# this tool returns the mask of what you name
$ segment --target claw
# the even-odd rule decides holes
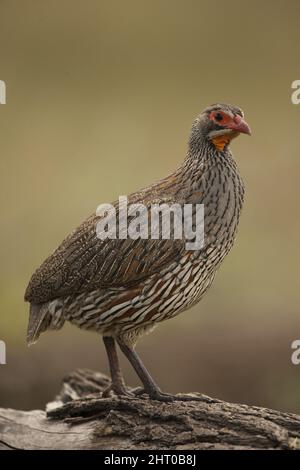
[[[149,399],[165,402],[171,402],[175,400],[176,396],[171,394],[165,393],[155,389],[153,390],[149,390],[149,391],[144,388],[140,387],[136,388],[137,389],[132,390],[135,396],[148,395]]]
[[[132,397],[135,396],[124,387],[126,386],[117,386],[111,383],[103,390],[102,394],[102,398],[107,398],[113,393],[118,396]]]
[[[142,387],[138,387],[130,391],[135,395],[133,396],[139,397],[142,395],[147,395],[150,399],[164,402],[183,401],[208,401],[208,397],[203,396],[191,395],[186,395],[182,394],[176,395],[162,392],[159,390],[151,390],[149,391]]]
[[[160,392],[154,392],[156,393],[151,393],[151,395],[149,395],[151,399],[163,402],[172,402],[176,400],[176,396],[175,396],[171,394]]]

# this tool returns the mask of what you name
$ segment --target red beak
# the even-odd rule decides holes
[[[227,126],[227,128],[232,129],[240,133],[251,135],[251,130],[248,124],[238,115],[236,115],[233,119]]]

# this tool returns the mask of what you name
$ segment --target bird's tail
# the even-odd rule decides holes
[[[27,342],[28,346],[34,344],[38,339],[41,333],[47,329],[51,320],[48,313],[48,304],[30,304],[30,310],[29,321],[27,333]]]

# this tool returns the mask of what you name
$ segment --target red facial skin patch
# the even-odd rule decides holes
[[[212,111],[209,116],[209,119],[220,125],[225,127],[229,125],[234,122],[233,118],[222,111]],[[222,119],[218,119],[219,116],[223,118]]]
[[[224,131],[226,132],[226,129],[230,129],[232,124],[234,123],[234,119],[232,117],[221,111],[212,111],[209,116],[209,119],[220,125],[225,127]],[[221,134],[211,140],[218,151],[223,151],[226,145],[228,145],[232,139],[236,137],[240,133],[236,132],[229,133],[231,134],[226,133],[223,135]]]

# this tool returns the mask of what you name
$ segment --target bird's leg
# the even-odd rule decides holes
[[[177,398],[170,394],[163,393],[157,385],[149,373],[134,349],[127,344],[123,342],[119,337],[117,340],[120,348],[131,364],[142,382],[144,387],[143,391],[148,394],[150,398],[157,400],[164,401],[173,401]]]
[[[128,391],[126,389],[119,363],[116,347],[114,338],[110,336],[103,336],[103,340],[106,350],[108,358],[110,371],[111,375],[111,383],[103,392],[102,396],[106,398],[111,390],[117,395],[128,395]]]
[[[137,389],[136,396],[144,393],[148,394],[151,399],[165,402],[180,401],[206,401],[209,399],[203,395],[183,395],[185,394],[174,395],[167,393],[162,392],[149,373],[143,363],[134,349],[119,338],[117,338],[118,343],[120,348],[127,358],[133,367],[143,384],[144,388],[142,389]]]

